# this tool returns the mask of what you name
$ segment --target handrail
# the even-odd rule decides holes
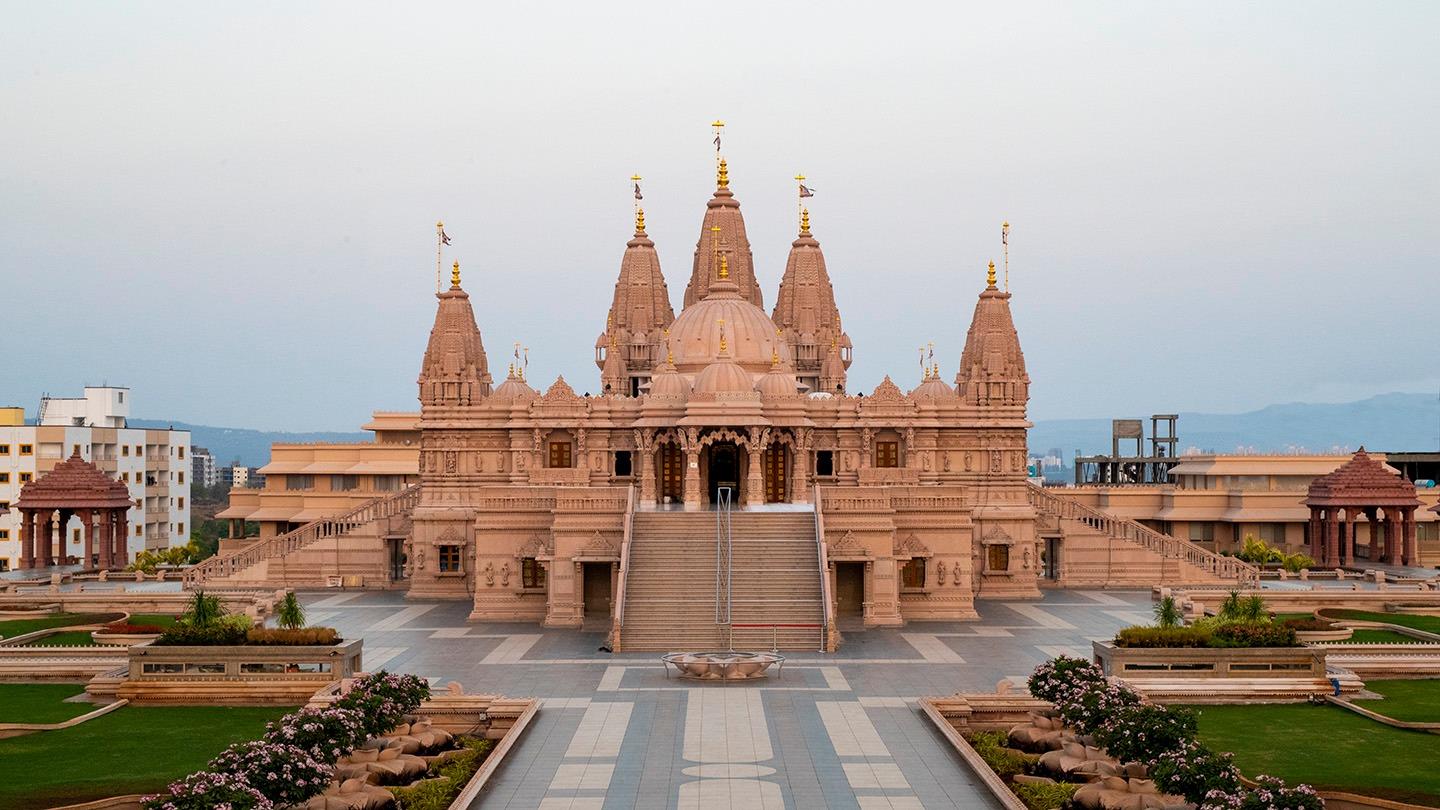
[[[821,587],[822,605],[822,619],[820,652],[826,652],[829,629],[833,620],[828,569],[828,556],[824,539],[824,528],[820,488],[818,484],[814,489],[815,527],[818,563]]]
[[[715,621],[717,625],[729,624],[731,620],[731,524],[730,515],[732,490],[728,487],[716,487],[716,590]]]
[[[411,511],[418,505],[421,485],[416,483],[403,490],[372,499],[340,515],[314,520],[290,532],[253,543],[245,548],[224,556],[216,555],[188,569],[183,576],[184,587],[192,587],[205,584],[209,579],[232,575],[264,560],[283,556],[308,546],[317,540],[344,535],[355,528],[380,519]]]
[[[614,625],[617,630],[624,625],[624,603],[632,537],[635,499],[635,490],[633,484],[628,487],[626,510],[623,525],[623,536],[620,557],[620,565],[616,593],[615,618]]]
[[[1178,559],[1197,567],[1220,578],[1237,580],[1243,584],[1256,585],[1259,580],[1259,572],[1257,568],[1240,560],[1215,553],[1192,542],[1158,532],[1131,520],[1114,516],[1066,498],[1059,497],[1034,484],[1029,484],[1029,502],[1038,510],[1062,518],[1077,520],[1112,537],[1137,544],[1166,558]]]

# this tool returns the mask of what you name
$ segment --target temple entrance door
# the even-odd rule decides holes
[[[662,444],[658,452],[657,474],[659,478],[659,500],[663,504],[667,496],[673,504],[683,501],[683,456],[679,447],[672,443]]]
[[[397,581],[405,579],[405,565],[407,561],[404,551],[404,538],[387,538],[388,554],[391,581]]]
[[[837,617],[841,619],[855,619],[862,618],[864,614],[864,578],[865,562],[836,562],[835,567],[835,592]]]
[[[710,501],[713,505],[717,501],[719,488],[728,487],[731,491],[733,500],[740,501],[737,495],[740,491],[740,477],[739,448],[732,442],[715,443],[709,447],[708,482]]]
[[[594,618],[609,617],[611,612],[611,564],[607,562],[585,562],[582,569],[583,583],[584,617],[588,619]]]
[[[770,503],[786,502],[787,498],[786,452],[783,446],[777,444],[773,444],[764,451],[763,458],[763,464],[765,495],[765,502]]]

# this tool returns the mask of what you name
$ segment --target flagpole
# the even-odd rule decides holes
[[[1008,266],[1008,239],[1009,225],[1008,220],[1002,223],[1002,244],[1004,257],[1003,261],[1004,265],[1004,290],[1008,292],[1009,279]]]
[[[806,177],[803,173],[797,172],[794,179],[797,183],[797,218],[803,218],[803,211],[804,207],[803,198],[803,183]]]
[[[442,269],[443,229],[443,221],[437,221],[437,247],[436,270],[436,294],[442,292]]]

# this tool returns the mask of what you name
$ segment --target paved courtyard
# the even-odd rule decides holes
[[[428,677],[436,688],[457,680],[468,691],[543,698],[542,710],[476,807],[535,810],[609,810],[621,808],[982,808],[996,806],[917,710],[918,696],[993,690],[1002,678],[1021,682],[1034,666],[1056,654],[1088,655],[1090,639],[1110,638],[1118,627],[1151,620],[1148,592],[1049,591],[1041,602],[981,601],[978,623],[927,622],[896,629],[847,632],[841,652],[832,655],[793,653],[781,676],[757,686],[702,685],[667,676],[654,654],[607,654],[598,651],[604,635],[521,624],[467,623],[468,604],[452,602],[408,602],[394,593],[306,593],[310,622],[336,626],[347,637],[365,639],[365,667],[409,672]]]

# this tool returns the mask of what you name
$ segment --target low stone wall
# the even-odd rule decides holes
[[[1109,641],[1092,642],[1094,660],[1102,666],[1106,674],[1130,681],[1142,680],[1149,677],[1211,679],[1220,678],[1310,677],[1323,678],[1326,672],[1325,649],[1312,647],[1274,648],[1140,648],[1120,647]]]
[[[62,591],[58,592],[5,594],[0,598],[8,605],[56,606],[59,611],[84,614],[101,613],[136,613],[178,615],[183,612],[191,597],[190,593],[177,591],[171,592],[96,590],[92,591]],[[206,592],[218,597],[227,612],[251,615],[257,618],[272,614],[276,601],[284,595],[271,590],[216,590]]]
[[[78,647],[40,647],[4,646],[0,649],[0,682],[32,682],[41,681],[64,682],[83,682],[99,674],[124,665],[126,648],[110,646]]]
[[[1394,591],[1370,590],[1347,591],[1325,588],[1310,590],[1270,590],[1264,589],[1239,591],[1242,597],[1258,594],[1263,597],[1269,610],[1275,613],[1307,613],[1326,608],[1383,612],[1399,603],[1408,606],[1423,606],[1418,609],[1440,611],[1440,592],[1424,591],[1398,593]],[[1214,613],[1228,593],[1226,589],[1185,587],[1175,591],[1175,595],[1182,603],[1189,602],[1203,607],[1206,612]]]
[[[138,704],[202,705],[294,705],[305,703],[315,692],[340,679],[352,677],[360,668],[363,641],[359,639],[333,646],[160,646],[144,645],[127,648],[128,674],[116,691],[117,696]]]
[[[1006,692],[991,694],[956,694],[946,697],[930,697],[922,699],[922,704],[929,706],[952,727],[960,732],[981,731],[1007,731],[1014,726],[1028,722],[1030,713],[1052,709],[1048,702],[1031,697],[1027,692]]]

